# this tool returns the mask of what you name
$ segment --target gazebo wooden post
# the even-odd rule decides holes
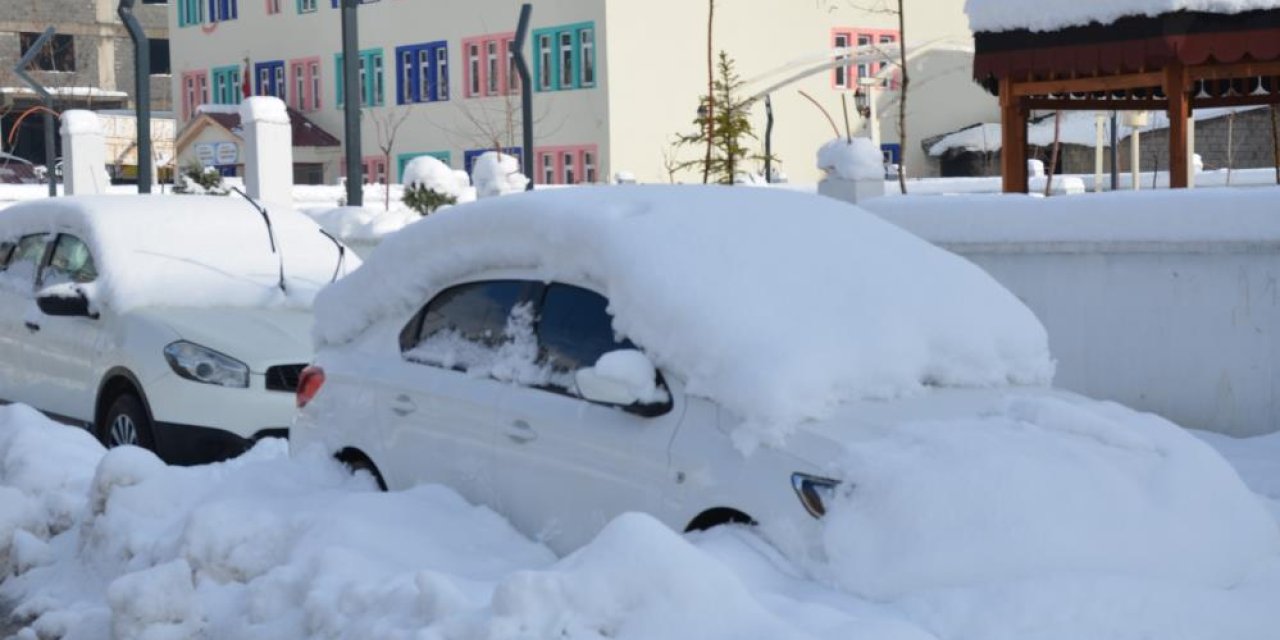
[[[1170,125],[1169,134],[1169,171],[1171,188],[1185,188],[1189,187],[1188,126],[1187,122],[1190,115],[1190,101],[1188,75],[1184,65],[1175,61],[1165,67],[1163,89],[1167,99],[1167,113]]]
[[[1003,184],[1003,192],[1008,193],[1028,193],[1028,186],[1026,151],[1027,134],[1026,111],[1022,108],[1021,99],[1014,93],[1014,82],[1010,77],[1000,78],[1000,89],[1002,144],[1001,157]]]

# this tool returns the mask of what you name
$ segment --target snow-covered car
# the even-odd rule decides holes
[[[756,523],[774,544],[801,557],[838,556],[858,565],[852,574],[881,578],[859,591],[878,592],[886,585],[945,584],[973,568],[971,578],[1035,568],[1066,570],[1096,562],[1106,570],[1124,565],[1166,566],[1170,555],[1193,556],[1204,540],[1272,529],[1224,462],[1206,447],[1159,418],[1053,389],[1047,334],[1032,312],[981,269],[853,206],[812,195],[758,188],[621,186],[540,192],[478,201],[435,214],[387,238],[358,272],[321,292],[316,301],[316,363],[302,373],[290,445],[296,455],[332,455],[394,490],[422,482],[444,484],[508,517],[516,527],[562,552],[577,548],[622,512],[645,511],[679,532],[729,523]],[[1204,506],[1202,482],[1229,488],[1221,505]],[[1224,546],[1254,551],[1270,542],[1260,538]],[[1045,504],[1067,517],[1044,518]]]
[[[300,371],[311,358],[311,304],[316,292],[360,262],[307,218],[293,211],[260,212],[254,204],[238,197],[156,196],[83,196],[29,201],[0,210],[0,401],[25,403],[61,420],[87,426],[109,446],[133,444],[152,449],[168,462],[189,463],[232,457],[261,436],[286,434],[294,411],[293,396]]]

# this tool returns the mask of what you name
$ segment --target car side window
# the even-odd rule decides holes
[[[77,283],[88,283],[96,280],[98,274],[88,245],[76,236],[61,233],[55,241],[50,259],[41,269],[38,282],[43,285],[59,284],[68,282]]]
[[[403,358],[411,362],[462,371],[474,375],[532,384],[539,384],[541,379],[536,371],[537,345],[533,333],[533,310],[529,298],[541,285],[537,283],[512,280],[498,280],[469,283],[449,288],[434,297],[402,331],[400,340]]]
[[[595,365],[600,356],[612,351],[636,348],[630,341],[615,334],[606,298],[592,291],[575,286],[556,283],[546,287],[539,314],[537,332],[541,350],[541,360],[557,371],[570,372]]]
[[[32,286],[40,263],[44,255],[47,242],[48,234],[32,234],[20,238],[13,249],[3,272],[4,278],[21,284],[28,288]]]

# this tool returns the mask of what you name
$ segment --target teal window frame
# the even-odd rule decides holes
[[[384,53],[382,47],[360,50],[360,65],[364,72],[363,86],[361,87],[362,107],[383,106],[385,95],[385,82],[380,80],[376,75],[385,75],[386,70]],[[336,95],[335,104],[340,108],[344,106],[344,97],[345,82],[343,70],[343,54],[337,52],[334,56],[335,64],[335,79]],[[381,74],[374,74],[375,60],[382,60]]]
[[[203,0],[178,0],[178,23],[179,27],[185,27],[202,24],[204,20],[203,9],[204,4]]]
[[[532,32],[531,42],[533,49],[533,73],[535,90],[539,92],[574,90],[594,88],[599,85],[600,63],[600,51],[598,44],[596,24],[592,21],[587,21],[537,29]],[[590,31],[593,62],[593,82],[588,84],[582,83],[582,44],[580,35],[585,29]],[[561,38],[567,34],[571,37],[571,79],[569,83],[562,82],[564,78],[561,48]],[[550,69],[544,69],[539,44],[543,36],[549,37],[551,44]],[[550,83],[544,83],[544,73],[549,73]]]
[[[216,104],[229,104],[233,105],[240,104],[243,99],[243,87],[238,87],[236,82],[242,82],[242,69],[238,64],[212,68],[210,75],[210,85],[212,89],[212,102]],[[222,95],[224,90],[230,95],[226,96]],[[224,102],[224,98],[231,100]],[[225,79],[224,83],[219,81]]]
[[[451,152],[447,151],[431,151],[429,152],[418,152],[402,153],[397,156],[397,169],[396,178],[398,183],[403,183],[403,174],[408,162],[418,157],[427,156],[434,157],[452,168],[451,157]]]

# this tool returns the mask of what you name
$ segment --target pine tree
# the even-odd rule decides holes
[[[739,95],[743,84],[735,70],[733,61],[726,52],[720,51],[716,77],[713,86],[713,96],[701,96],[698,115],[694,122],[698,130],[691,134],[677,135],[676,148],[688,146],[702,147],[708,144],[708,123],[712,124],[710,142],[713,152],[708,159],[703,158],[677,163],[674,168],[680,170],[694,168],[707,173],[719,184],[733,184],[735,175],[743,170],[747,161],[764,161],[764,156],[748,148],[749,141],[756,140],[749,117],[749,111],[755,100],[742,100]]]

